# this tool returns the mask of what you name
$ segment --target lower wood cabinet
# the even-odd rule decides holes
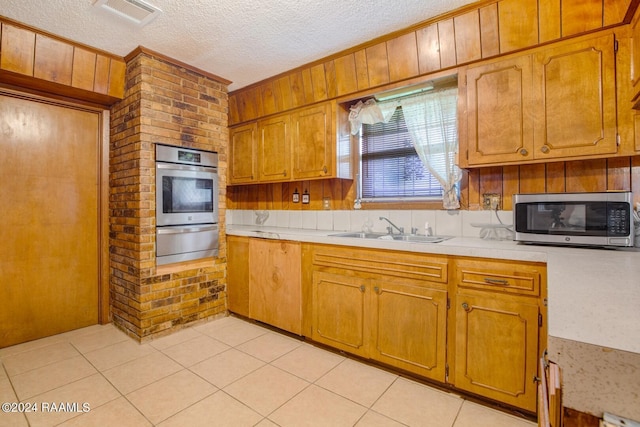
[[[455,346],[453,350],[453,382],[457,388],[534,412],[536,408],[538,361],[544,347],[541,332],[543,316],[542,293],[545,289],[546,269],[545,265],[508,261],[461,259],[455,261],[454,285],[455,291],[452,316],[455,327]]]
[[[228,258],[227,262],[228,276],[227,284],[228,306],[230,311],[268,324],[296,334],[302,335],[301,256],[300,243],[294,242],[232,236],[228,236],[227,241]]]
[[[436,380],[444,382],[446,370],[447,293],[446,288],[447,261],[446,257],[432,257],[414,254],[364,250],[354,250],[350,248],[321,248],[314,252],[312,304],[312,339],[318,342]]]
[[[228,236],[228,294],[229,310],[311,339],[316,342],[481,396],[532,412],[536,412],[536,393],[539,358],[546,345],[546,265],[538,263],[463,257],[326,245],[302,244],[295,242]]]

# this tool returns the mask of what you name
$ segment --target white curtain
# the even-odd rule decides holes
[[[443,205],[444,209],[458,209],[460,205],[456,184],[462,177],[462,172],[455,164],[455,154],[458,149],[457,120],[457,88],[449,88],[387,102],[376,103],[373,98],[364,103],[360,102],[351,108],[349,117],[352,134],[357,134],[363,124],[371,124],[388,121],[397,107],[401,106],[410,137],[418,155],[427,169],[440,183],[444,190]]]

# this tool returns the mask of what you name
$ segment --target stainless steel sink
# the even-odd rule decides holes
[[[406,235],[394,235],[392,236],[394,240],[410,242],[419,243],[439,243],[452,237],[445,236],[434,236],[412,235]]]
[[[450,236],[429,236],[419,235],[401,234],[392,235],[385,233],[348,232],[333,234],[330,236],[337,237],[359,238],[364,239],[376,239],[400,241],[415,243],[438,243],[451,238]]]
[[[386,233],[377,233],[355,232],[343,232],[345,233],[341,233],[333,234],[330,236],[337,237],[359,238],[366,239],[375,239],[380,238],[387,235]]]

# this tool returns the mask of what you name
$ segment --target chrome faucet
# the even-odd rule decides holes
[[[404,234],[404,228],[402,227],[398,227],[387,218],[380,215],[379,220],[386,220],[390,225],[387,229],[389,234],[393,234],[393,228],[397,229],[398,230],[400,234]]]

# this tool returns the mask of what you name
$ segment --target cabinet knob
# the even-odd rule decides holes
[[[285,169],[283,172],[283,176],[287,177],[285,176],[287,176],[287,172]]]
[[[523,156],[527,156],[528,154],[528,150],[524,148],[519,151],[519,153]]]
[[[366,286],[362,285],[360,287],[361,292],[365,292],[365,287]]]
[[[380,288],[377,286],[374,287],[374,292],[377,294],[381,293],[380,292]]]
[[[323,168],[323,172],[326,174],[328,171],[328,169],[325,165]]]
[[[547,145],[543,145],[541,148],[541,152],[546,154],[549,153],[550,149]]]
[[[462,302],[462,307],[465,311],[469,312],[470,310],[470,309],[469,305],[465,302],[463,304]]]

